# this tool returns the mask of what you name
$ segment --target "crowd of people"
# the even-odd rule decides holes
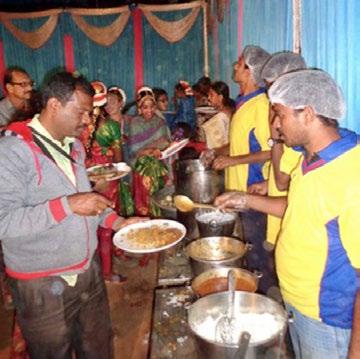
[[[289,325],[292,346],[297,359],[354,358],[360,351],[360,252],[356,244],[356,220],[360,207],[360,192],[357,188],[358,135],[338,126],[345,113],[345,102],[339,87],[329,74],[319,69],[307,69],[304,59],[298,54],[286,51],[270,54],[258,46],[246,46],[234,65],[233,80],[240,86],[240,95],[232,101],[227,83],[202,77],[192,87],[187,81],[179,81],[174,88],[174,111],[169,111],[169,97],[164,89],[144,86],[136,91],[135,113],[128,115],[129,103],[125,92],[118,86],[107,87],[100,81],[87,82],[83,77],[64,72],[53,75],[37,94],[33,89],[34,84],[26,70],[16,67],[8,68],[3,82],[8,94],[0,103],[0,123],[3,128],[0,144],[2,174],[0,184],[0,225],[2,248],[2,280],[7,275],[18,319],[31,358],[70,358],[72,353],[85,358],[110,358],[112,354],[110,321],[104,281],[119,282],[127,279],[112,273],[112,232],[129,224],[159,216],[159,212],[150,199],[152,194],[171,183],[173,178],[171,159],[162,159],[162,151],[174,141],[189,138],[189,144],[178,156],[199,158],[216,170],[225,170],[225,191],[214,203],[221,209],[237,209],[240,213],[244,239],[252,243],[253,248],[247,256],[247,269],[260,271],[264,274],[259,284],[259,292],[281,302],[294,317]],[[123,161],[132,167],[132,175],[118,180],[89,182],[85,168]],[[197,106],[212,106],[213,113],[199,123],[196,111]],[[145,255],[138,263],[145,266],[148,259]]]

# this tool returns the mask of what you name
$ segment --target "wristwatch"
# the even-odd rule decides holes
[[[271,148],[275,145],[278,144],[283,144],[284,142],[283,140],[279,139],[269,138],[267,141],[268,146]]]

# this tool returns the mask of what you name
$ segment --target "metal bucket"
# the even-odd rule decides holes
[[[223,172],[216,171],[205,167],[203,163],[198,159],[194,160],[178,160],[175,164],[175,188],[176,194],[186,195],[195,202],[202,203],[212,203],[217,196],[224,191],[224,181]]]
[[[225,213],[218,211],[211,210],[205,209],[199,209],[196,213],[195,217],[198,227],[199,233],[201,237],[224,236],[232,236],[234,231],[235,223],[237,217],[237,213]]]
[[[193,291],[197,296],[202,297],[211,294],[219,292],[223,292],[228,290],[228,274],[231,269],[234,274],[236,279],[235,284],[235,289],[239,291],[255,292],[258,287],[258,282],[262,275],[260,272],[253,273],[247,270],[238,268],[226,267],[221,268],[216,268],[208,270],[202,273],[193,279],[191,286]]]
[[[288,317],[283,307],[275,301],[259,294],[236,291],[234,299],[235,311],[235,325],[232,331],[232,337],[231,342],[226,342],[221,338],[216,330],[217,324],[222,317],[228,314],[229,310],[229,292],[225,292],[209,295],[198,300],[189,307],[188,314],[188,324],[191,330],[195,335],[198,346],[198,350],[201,358],[208,359],[218,359],[237,358],[254,359],[283,358],[281,348],[285,332],[287,327]],[[244,332],[250,333],[250,340],[245,351],[245,355],[239,356],[239,339]]]
[[[200,238],[191,242],[186,248],[186,252],[190,259],[190,264],[194,275],[196,276],[209,269],[223,267],[242,267],[244,256],[251,246],[235,238],[222,236],[216,236],[214,237],[208,237]]]

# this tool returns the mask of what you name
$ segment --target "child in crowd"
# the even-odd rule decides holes
[[[152,88],[153,91],[157,106],[158,110],[158,115],[166,120],[169,129],[173,128],[173,123],[175,119],[175,117],[174,113],[169,112],[168,109],[169,101],[167,92],[164,89],[160,88]]]

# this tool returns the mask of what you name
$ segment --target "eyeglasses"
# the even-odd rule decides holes
[[[32,87],[36,84],[35,83],[34,81],[24,81],[20,82],[9,82],[13,85],[17,85],[22,87],[23,88],[27,87],[28,86]]]

